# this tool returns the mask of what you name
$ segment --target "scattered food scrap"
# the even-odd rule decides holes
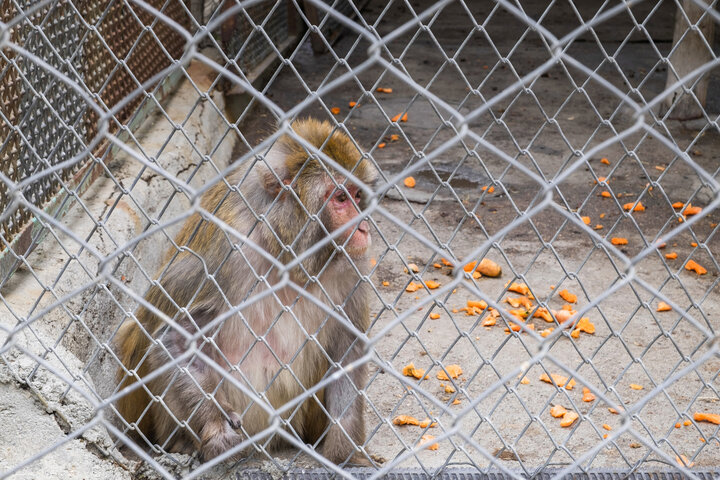
[[[520,297],[509,297],[504,299],[504,301],[512,306],[512,307],[517,308],[522,307],[528,310],[532,309],[532,303],[525,295]]]
[[[451,394],[456,392],[456,389],[450,384],[440,384],[443,385],[444,391],[446,393]]]
[[[411,281],[409,285],[405,288],[406,292],[410,292],[411,293],[416,291],[422,288],[422,284],[416,283]]]
[[[386,144],[387,143],[381,142],[383,143],[378,144],[378,148],[381,149],[385,148]]]
[[[675,457],[677,463],[681,466],[687,467],[691,467],[694,466],[694,462],[690,462],[685,455],[681,454],[678,458],[678,456]]]
[[[391,119],[394,122],[402,121],[403,122],[407,122],[408,116],[408,114],[406,113],[404,114],[398,114]]]
[[[474,300],[467,300],[467,306],[468,308],[472,308],[482,310],[486,309],[488,307],[487,303],[483,300],[476,301]]]
[[[445,370],[441,370],[437,372],[437,379],[442,380],[449,380],[448,374],[454,379],[463,373],[462,369],[460,365],[455,364],[451,365],[445,366]]]
[[[553,319],[551,314],[550,313],[547,308],[543,307],[538,307],[533,314],[533,318],[541,318],[547,322],[548,323],[553,323]],[[527,297],[522,297],[525,298]]]
[[[564,414],[563,418],[560,423],[561,427],[566,428],[571,426],[579,417],[579,416],[576,412],[572,411],[568,411]]]
[[[588,216],[582,216],[581,218],[586,225],[589,225],[591,221],[591,218]]]
[[[608,159],[604,157],[602,158],[601,158],[600,162],[607,165],[610,165],[610,163]]]
[[[568,382],[567,377],[557,374],[552,374],[549,377],[546,373],[542,373],[540,377],[541,381],[552,384],[554,382],[559,388],[564,386],[568,390],[572,390],[576,382],[573,378]]]
[[[428,289],[438,289],[441,284],[437,282],[432,280],[428,280],[428,281],[424,282]]]
[[[415,179],[411,176],[404,178],[404,185],[409,188],[414,188],[416,184],[416,183]]]
[[[443,265],[451,267],[454,265],[451,262],[444,258],[441,258],[440,260]]]
[[[605,198],[610,198],[612,196],[610,192],[606,191],[602,191],[600,195]]]
[[[341,109],[338,107],[333,107],[332,106],[331,111],[333,115],[338,115],[340,113]]]
[[[481,189],[481,191],[489,193],[493,193],[495,189],[494,186],[483,186]]]
[[[562,309],[564,310],[557,311],[553,311],[555,317],[559,323],[563,323],[566,322],[572,318],[576,313],[576,311],[572,310]]]
[[[397,415],[393,420],[393,424],[398,425],[410,425],[419,426],[420,422],[415,418],[411,416],[407,415]]]
[[[427,418],[426,419],[420,422],[419,426],[422,428],[434,428],[437,426],[437,422],[431,422],[431,420]]]
[[[563,406],[559,405],[554,405],[554,406],[550,408],[550,414],[555,418],[559,418],[564,416],[567,411]]]
[[[720,426],[720,414],[707,413],[701,412],[695,412],[693,417],[695,421],[702,422],[702,421],[712,423]]]
[[[636,384],[630,384],[629,387],[634,390],[642,390],[644,387],[640,385]]]
[[[489,317],[483,320],[481,325],[484,327],[490,327],[496,325],[496,318],[494,317]]]
[[[583,387],[582,392],[583,392],[582,401],[585,402],[592,402],[596,399],[595,395],[591,392],[589,388],[585,387]]]
[[[415,273],[418,273],[419,271],[419,267],[414,263],[409,263],[407,267],[404,267],[404,273],[409,273],[409,271],[411,271]]]
[[[417,379],[422,379],[425,375],[425,369],[419,369],[414,367],[414,363],[410,363],[403,368],[402,372],[404,376],[408,376],[413,377]]]
[[[688,204],[688,207],[683,210],[683,214],[687,216],[690,216],[698,214],[702,211],[702,207],[693,206],[692,204]]]
[[[661,301],[661,302],[658,303],[658,306],[656,311],[659,312],[672,311],[672,307],[666,303]]]
[[[684,203],[682,202],[676,202],[672,204],[672,207],[675,209],[682,209],[684,207]]]
[[[679,255],[675,252],[670,252],[672,253],[665,254],[665,258],[670,259],[676,259],[678,256]]]
[[[689,271],[694,271],[699,275],[703,275],[707,273],[707,270],[703,267],[694,261],[693,260],[689,260],[685,265],[685,269]]]
[[[590,321],[588,317],[582,317],[577,324],[571,335],[574,338],[578,338],[580,332],[584,332],[590,334],[595,334],[595,328],[594,324]]]
[[[420,446],[428,445],[426,448],[429,450],[438,450],[440,444],[436,443],[432,443],[435,437],[432,435],[423,435],[419,443]]]
[[[626,238],[620,237],[614,237],[611,239],[611,243],[614,245],[624,245],[628,244],[628,240]]]
[[[432,313],[428,316],[432,319],[435,320],[440,318],[440,314],[436,313]]]
[[[555,328],[551,327],[540,331],[539,334],[544,338],[550,335],[554,329]]]
[[[376,90],[377,92],[384,93],[392,93],[392,88],[377,87]]]
[[[602,427],[606,430],[611,431],[612,429],[612,427],[611,426],[607,424],[603,424]]]
[[[577,301],[577,296],[574,294],[570,293],[567,289],[564,289],[557,293],[567,302],[570,303],[576,303]]]
[[[480,273],[484,276],[493,277],[497,277],[502,274],[502,270],[500,266],[495,262],[487,258],[483,258],[478,265],[475,270]]]
[[[358,104],[354,101],[350,101],[348,105],[349,105],[350,108],[352,108],[356,106]]]
[[[523,283],[518,283],[512,282],[508,287],[508,291],[520,294],[526,296],[531,300],[536,299],[531,293],[527,285]]]
[[[636,205],[634,202],[627,203],[623,205],[623,209],[627,211],[645,211],[645,208],[642,202],[638,201]]]
[[[383,281],[382,284],[384,286],[388,286],[391,284],[387,281]]]
[[[619,414],[619,411],[612,407],[608,407],[608,411],[612,414]],[[621,407],[620,410],[620,411],[624,411]]]

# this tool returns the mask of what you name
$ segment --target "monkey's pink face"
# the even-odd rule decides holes
[[[326,210],[329,215],[329,228],[331,232],[337,230],[347,223],[357,219],[359,212],[359,206],[361,202],[363,193],[359,188],[349,183],[346,187],[348,193],[336,188],[332,183],[326,191],[325,196],[326,200],[330,197],[326,207]],[[356,227],[351,227],[344,231],[336,240],[337,243],[344,246],[346,250],[351,257],[361,256],[367,251],[371,244],[371,240],[368,221],[362,220]]]

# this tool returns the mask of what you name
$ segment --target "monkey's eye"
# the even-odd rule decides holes
[[[343,203],[347,201],[348,198],[346,193],[344,192],[339,192],[335,197],[336,201],[340,202],[338,203]]]
[[[358,191],[355,196],[355,200],[357,204],[358,203],[362,200],[362,192],[358,190]]]

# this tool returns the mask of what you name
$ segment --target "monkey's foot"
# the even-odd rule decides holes
[[[244,438],[232,429],[228,422],[223,421],[221,422],[215,422],[205,425],[202,430],[202,443],[200,449],[201,455],[204,461],[208,461],[226,452],[242,442]],[[237,451],[229,460],[236,460],[240,458],[241,451]]]
[[[355,467],[370,467],[374,466],[372,462],[365,455],[361,453],[355,453],[351,457],[346,464],[346,467],[352,466]]]

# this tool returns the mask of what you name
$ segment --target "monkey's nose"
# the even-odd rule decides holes
[[[363,233],[368,233],[369,231],[369,224],[367,221],[363,220],[363,221],[359,223],[358,227],[358,231],[359,231]]]

